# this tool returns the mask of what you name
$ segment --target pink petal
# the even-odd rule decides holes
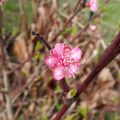
[[[64,55],[69,55],[72,49],[73,48],[69,45],[65,45],[64,48]]]
[[[97,29],[97,27],[96,26],[91,24],[89,27],[91,31],[96,31]]]
[[[57,66],[53,71],[53,75],[55,80],[60,80],[64,78],[64,68],[61,66]]]
[[[77,64],[71,64],[70,63],[69,68],[72,74],[77,73],[79,69],[79,65]]]
[[[65,71],[65,77],[67,77],[71,78],[73,76],[73,72],[72,74],[71,71],[67,66],[64,71]]]
[[[51,50],[51,54],[61,58],[63,56],[64,52],[63,47],[64,49],[64,44],[63,43],[59,43],[55,45],[55,47]]]
[[[96,12],[97,12],[97,8],[98,10],[97,5],[97,0],[90,0],[90,7],[91,11]]]
[[[70,58],[71,59],[77,61],[81,59],[82,53],[81,49],[77,48],[75,48],[71,51]]]
[[[56,65],[58,61],[56,57],[52,56],[47,57],[45,58],[45,62],[48,66],[50,68],[56,67],[54,66]]]

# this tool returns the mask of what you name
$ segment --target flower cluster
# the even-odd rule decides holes
[[[45,61],[48,67],[52,70],[54,79],[56,80],[60,80],[66,77],[74,77],[74,75],[78,72],[81,59],[82,53],[81,49],[77,47],[75,48],[73,48],[69,45],[67,45],[63,43],[59,43],[57,44],[56,44],[54,48],[50,50],[50,55],[45,58]]]

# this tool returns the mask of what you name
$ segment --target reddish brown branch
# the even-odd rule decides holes
[[[65,113],[72,104],[74,102],[78,99],[79,95],[84,91],[93,80],[103,68],[113,60],[120,52],[120,32],[119,32],[114,40],[111,45],[107,47],[107,48],[101,57],[100,61],[98,63],[92,71],[88,76],[83,83],[79,85],[77,94],[76,95],[72,101],[64,104],[62,108],[57,114],[53,120],[60,120]]]
[[[62,89],[64,93],[65,94],[69,92],[70,88],[67,83],[65,79],[63,79],[59,81],[59,84]]]

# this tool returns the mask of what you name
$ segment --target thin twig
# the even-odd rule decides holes
[[[74,13],[77,9],[78,9],[81,2],[81,0],[78,0],[76,5],[73,10]]]
[[[79,40],[80,38],[84,32],[88,29],[92,21],[99,17],[100,15],[100,13],[96,15],[90,20],[89,21],[85,27],[79,32],[78,31],[77,35],[75,35],[73,39],[70,41],[73,41],[77,39],[79,36]]]
[[[36,35],[37,38],[44,43],[44,45],[49,49],[47,50],[51,50],[52,49],[48,42],[44,39],[44,37],[38,34],[33,31],[32,30],[32,35]]]
[[[16,71],[21,69],[27,62],[31,61],[32,58],[36,55],[38,54],[36,53],[31,54],[33,55],[28,55],[30,56],[19,65],[15,68],[8,72],[8,74],[14,73]]]
[[[7,94],[5,94],[6,102],[6,107],[8,118],[10,120],[14,120],[12,108],[12,104],[11,99],[9,95],[9,92],[8,91],[10,91],[9,82],[8,83],[8,78],[6,70],[3,70],[3,78],[5,90],[6,92],[7,90]]]
[[[55,36],[52,40],[52,41],[55,41],[58,37],[65,29],[76,15],[80,12],[80,10],[82,10],[83,8],[82,6],[79,6],[77,4],[74,9],[76,8],[76,9],[65,23],[63,27]],[[77,7],[77,8],[76,8]]]
[[[80,23],[77,23],[79,22],[72,20],[74,21],[70,21],[73,23],[79,27],[79,28],[83,29],[84,27],[85,26]],[[70,18],[69,17],[69,16],[61,11],[58,11],[58,14],[66,19]]]

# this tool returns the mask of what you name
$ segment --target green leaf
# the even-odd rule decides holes
[[[74,25],[71,29],[71,33],[73,36],[77,34],[78,30],[79,29],[75,26]]]
[[[16,27],[14,26],[12,30],[12,36],[15,36],[16,35],[18,31],[18,27]]]
[[[120,116],[116,113],[115,112],[114,119],[115,120],[120,120]]]
[[[119,101],[119,97],[117,96],[112,96],[112,101],[115,102]]]
[[[67,95],[66,94],[67,99],[71,99],[72,98],[76,95],[77,91],[78,90],[74,88],[70,90]]]
[[[106,112],[105,115],[105,120],[120,120],[120,118],[118,114],[114,112]]]
[[[72,114],[65,119],[66,120],[78,120],[78,113],[74,113]]]
[[[42,58],[42,54],[36,54],[33,58],[33,60],[40,60]]]
[[[55,91],[56,94],[63,92],[62,91],[60,87],[60,86],[57,85]]]
[[[39,51],[42,47],[42,45],[38,40],[37,44],[36,42],[35,51]]]
[[[86,118],[87,116],[88,111],[89,113],[89,109],[86,105],[86,107],[82,107],[78,106],[78,110],[83,117]]]
[[[43,120],[47,120],[47,117],[45,113],[44,112],[42,119]]]
[[[55,107],[57,110],[58,111],[61,109],[62,105],[62,104],[57,103],[55,106]]]

